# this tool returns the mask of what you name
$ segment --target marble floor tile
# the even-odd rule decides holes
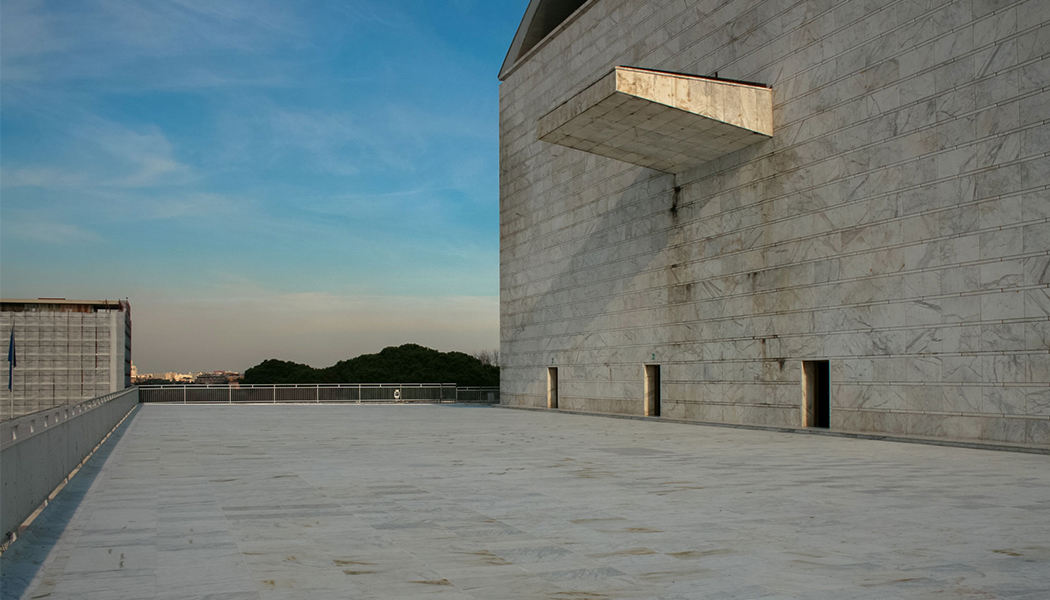
[[[84,472],[95,474],[78,487],[76,478],[1,559],[0,596],[7,598],[96,599],[282,600],[295,598],[551,599],[849,599],[983,597],[1044,600],[1050,583],[1050,461],[1044,456],[497,409],[430,406],[294,406],[146,406]]]

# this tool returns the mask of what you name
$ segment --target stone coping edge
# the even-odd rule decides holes
[[[979,442],[954,439],[867,433],[809,428],[797,428],[742,424],[724,423],[632,415],[580,411],[561,409],[494,404],[490,406],[508,409],[622,419],[739,429],[810,435],[817,435],[857,439],[906,443],[984,450],[1025,453],[1050,456],[1050,447],[1044,447],[998,443]]]

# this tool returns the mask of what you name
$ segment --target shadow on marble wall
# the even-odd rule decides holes
[[[646,192],[644,202],[657,202],[661,206],[648,212],[646,218],[657,219],[663,211],[672,227],[654,225],[655,233],[634,236],[638,239],[649,239],[650,260],[646,268],[640,270],[632,266],[635,262],[626,262],[615,277],[619,279],[629,279],[641,272],[653,268],[655,262],[665,262],[664,268],[671,269],[670,261],[665,250],[670,244],[677,226],[673,175],[639,167],[637,176],[625,189],[614,195],[606,197],[608,208],[591,221],[590,234],[574,242],[578,244],[566,260],[559,261],[563,269],[552,278],[547,290],[528,299],[524,311],[524,319],[514,328],[519,332],[545,329],[544,317],[549,316],[548,307],[557,305],[556,295],[567,290],[580,287],[579,274],[593,267],[586,264],[588,255],[600,251],[609,245],[607,237],[603,233],[625,224],[630,228],[633,219],[623,219],[621,211],[630,210],[631,204],[626,198],[636,186],[657,184],[666,177],[666,191]],[[542,340],[546,346],[539,351],[548,353],[544,361],[556,354],[555,364],[540,364],[535,367],[552,366],[573,367],[572,362],[580,352],[607,347],[601,339],[604,328],[594,327],[595,320],[608,314],[610,304],[624,294],[622,290],[619,294],[605,298],[601,308],[588,307],[588,315],[581,318],[573,314],[569,326],[557,333],[573,337],[570,347],[563,349],[552,347],[550,335]],[[563,408],[579,408],[570,396],[563,395],[560,399]],[[534,383],[538,388],[547,385],[545,380],[538,378]],[[593,173],[601,169],[588,168]],[[580,304],[579,299],[570,304]],[[545,389],[538,395],[545,396]]]

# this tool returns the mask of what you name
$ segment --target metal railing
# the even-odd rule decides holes
[[[141,402],[180,404],[194,403],[219,404],[360,403],[451,403],[460,402],[490,404],[499,404],[499,387],[458,387],[454,384],[407,384],[288,384],[266,385],[148,385],[139,387]]]
[[[5,542],[11,539],[11,535],[85,459],[109,433],[139,402],[138,389],[133,387],[75,404],[48,409],[5,422],[0,427],[0,461],[3,465],[3,476],[0,485],[0,526]]]
[[[480,386],[461,386],[457,388],[457,401],[465,403],[499,404],[500,400],[500,388],[497,386],[492,387]]]
[[[54,409],[74,406],[103,397],[122,393],[126,390],[120,390],[100,396],[89,395],[83,396],[79,394],[57,397],[52,396],[44,397],[16,397],[6,389],[6,385],[2,385],[3,396],[0,400],[0,422],[6,422],[26,416]]]

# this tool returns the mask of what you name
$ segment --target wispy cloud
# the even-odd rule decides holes
[[[237,164],[260,161],[283,168],[293,167],[311,172],[347,176],[386,171],[413,172],[419,167],[413,156],[420,138],[417,132],[407,133],[392,123],[389,113],[363,109],[359,111],[310,109],[282,107],[269,100],[242,101],[224,113],[221,122],[222,161]]]
[[[281,59],[281,50],[289,45],[312,45],[309,29],[296,12],[297,4],[260,1],[201,2],[180,0],[141,2],[133,0],[55,4],[36,0],[5,0],[0,28],[0,62],[5,88],[5,102],[9,107],[29,102],[37,89],[53,90],[58,85],[87,81],[98,90],[125,91],[148,89],[188,90],[219,87],[288,85],[295,77],[294,66]],[[262,56],[270,57],[265,63],[251,59]]]
[[[0,185],[6,188],[31,187],[50,188],[54,189],[79,188],[91,182],[90,174],[70,171],[62,168],[49,166],[31,166],[20,168],[3,168],[0,177]]]
[[[306,30],[290,5],[274,2],[229,0],[222,2],[184,0],[145,2],[134,0],[116,0],[94,3],[68,3],[58,11],[53,4],[39,0],[8,0],[4,2],[3,47],[7,60],[21,60],[27,57],[40,57],[75,50],[79,56],[68,57],[78,63],[132,49],[138,54],[127,56],[128,60],[163,56],[200,55],[216,47],[250,53],[265,50],[290,38],[305,39]],[[74,71],[68,70],[61,75],[72,75]]]
[[[93,119],[75,129],[75,134],[90,145],[94,145],[111,159],[111,166],[119,175],[99,182],[104,186],[127,187],[146,187],[184,183],[192,177],[189,167],[179,162],[175,157],[173,146],[160,129],[152,125],[136,130],[105,120]]]
[[[285,161],[294,157],[288,155],[294,152],[303,152],[305,160],[319,170],[341,175],[349,175],[357,172],[358,168],[349,158],[344,150],[351,144],[367,142],[365,131],[349,113],[337,112],[284,110],[270,105],[258,111],[271,130],[273,147],[278,158]]]
[[[111,223],[121,224],[182,219],[207,221],[208,220],[229,218],[239,215],[249,215],[258,212],[256,203],[249,198],[213,193],[193,191],[179,192],[156,195],[146,195],[134,190],[117,190],[97,193],[89,196],[88,210]]]
[[[77,225],[43,218],[37,215],[24,214],[5,215],[2,229],[4,236],[9,240],[19,240],[52,245],[68,245],[88,243],[99,243],[104,241],[102,237],[96,233]]]
[[[2,61],[5,79],[11,76],[7,71],[11,64],[19,62],[28,57],[52,54],[67,50],[76,45],[76,41],[68,35],[60,35],[59,31],[66,27],[66,19],[62,14],[47,11],[45,3],[41,0],[14,0],[5,2],[3,6],[3,19],[0,23],[0,32],[2,36],[0,47],[3,51]]]
[[[189,183],[195,178],[191,168],[177,159],[173,145],[159,128],[151,125],[136,129],[90,115],[86,115],[67,126],[64,137],[65,144],[62,155],[54,157],[53,161],[73,164],[32,164],[23,166],[5,167],[2,187],[19,187],[28,186],[52,189],[85,188],[140,188]]]
[[[391,6],[387,3],[378,4],[342,2],[333,5],[333,10],[345,17],[347,21],[365,24],[371,26],[377,24],[390,28],[396,28],[399,24],[398,15],[391,10]]]
[[[196,192],[177,196],[159,198],[139,199],[131,199],[135,206],[129,206],[129,210],[137,210],[141,217],[149,219],[208,218],[228,217],[235,215],[248,213],[253,207],[253,203],[249,200],[213,193]]]
[[[283,0],[106,0],[98,3],[3,0],[0,39],[2,238],[4,287],[31,295],[128,295],[136,307],[136,355],[159,368],[180,368],[178,360],[198,361],[184,368],[247,366],[270,355],[321,364],[409,340],[444,349],[492,348],[498,335],[498,196],[496,72],[505,38],[513,34],[526,0],[287,2]]]

